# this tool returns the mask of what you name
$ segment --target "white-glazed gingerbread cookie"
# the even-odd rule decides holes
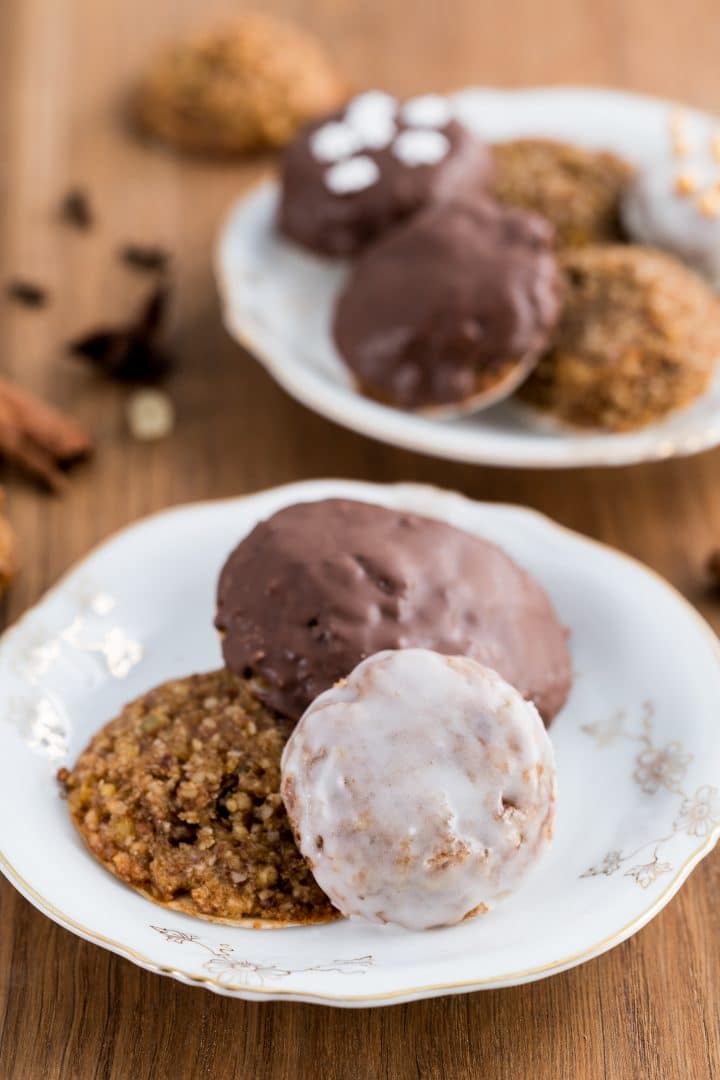
[[[553,749],[536,709],[496,673],[467,658],[447,657],[421,648],[381,652],[363,661],[344,681],[319,696],[307,710],[287,744],[282,761],[282,795],[299,847],[310,863],[316,881],[342,913],[418,929],[452,925],[481,912],[514,888],[547,848],[552,836],[556,789]]]
[[[622,215],[625,226],[632,239],[643,244],[658,247],[675,255],[710,279],[715,285],[720,285],[720,138],[716,135],[692,133],[680,118],[671,118],[669,152],[666,156],[639,170],[625,190],[622,205]]]

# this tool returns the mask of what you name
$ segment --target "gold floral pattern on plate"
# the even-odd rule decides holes
[[[653,838],[631,851],[611,850],[597,863],[580,874],[581,878],[602,876],[609,877],[621,871],[643,889],[649,888],[660,876],[673,872],[673,863],[660,855],[663,847],[679,836],[708,837],[720,824],[720,789],[706,783],[690,793],[682,786],[694,755],[685,750],[680,740],[673,740],[660,747],[653,739],[653,703],[647,700],[643,704],[639,730],[628,727],[626,710],[618,710],[605,721],[583,725],[581,730],[595,739],[596,746],[602,749],[623,738],[638,746],[633,761],[632,780],[644,795],[653,796],[662,790],[678,795],[680,800],[675,818],[666,834]],[[642,861],[634,862],[643,852],[649,852]]]
[[[367,955],[345,959],[334,959],[327,962],[305,967],[294,967],[274,962],[252,961],[236,956],[234,946],[224,943],[212,944],[197,935],[180,930],[150,924],[150,928],[162,936],[167,942],[179,945],[192,944],[208,955],[201,967],[220,981],[232,977],[232,982],[247,985],[263,986],[267,979],[279,979],[292,975],[314,973],[320,974],[363,975],[374,963],[373,955]]]

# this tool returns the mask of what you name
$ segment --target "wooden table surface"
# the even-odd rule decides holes
[[[210,272],[210,244],[222,212],[234,196],[266,170],[269,163],[213,164],[184,160],[136,141],[123,124],[124,94],[155,44],[186,26],[238,7],[232,3],[184,0],[2,0],[0,7],[0,271],[3,280],[20,273],[47,283],[54,302],[40,313],[1,303],[0,370],[73,410],[95,432],[99,448],[95,462],[77,472],[64,498],[46,497],[9,470],[0,473],[23,550],[24,570],[0,614],[10,622],[93,545],[136,517],[178,502],[247,492],[292,480],[332,474],[380,481],[421,480],[460,490],[473,497],[524,503],[643,560],[667,577],[720,629],[720,605],[703,588],[702,564],[707,551],[720,543],[720,451],[689,460],[626,469],[559,472],[496,471],[441,462],[382,446],[340,429],[295,404],[223,334]],[[720,855],[706,859],[666,910],[636,937],[590,964],[534,985],[374,1010],[346,1011],[291,1004],[244,1004],[157,977],[72,936],[37,913],[4,880],[0,884],[0,1078],[168,1077],[335,1078],[711,1077],[720,1075]],[[715,0],[521,0],[454,0],[423,4],[410,0],[277,0],[264,6],[296,16],[324,35],[356,84],[380,84],[400,94],[472,84],[607,84],[657,93],[708,108],[720,106],[720,17]],[[174,251],[177,276],[171,335],[182,364],[169,386],[178,408],[178,426],[169,440],[155,445],[134,443],[125,432],[123,390],[93,377],[62,355],[64,341],[131,308],[143,283],[114,257],[117,246],[132,240],[159,242]],[[72,183],[86,186],[97,209],[98,227],[84,236],[54,222],[57,200]]]

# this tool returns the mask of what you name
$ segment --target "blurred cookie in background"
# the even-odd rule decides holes
[[[295,243],[314,252],[331,256],[352,256],[429,205],[464,199],[473,202],[483,197],[492,169],[490,149],[455,118],[451,99],[437,94],[425,94],[403,102],[381,90],[369,90],[353,98],[344,108],[307,127],[291,143],[284,154],[278,223],[281,233]]]
[[[240,154],[284,145],[304,122],[339,106],[347,95],[346,83],[318,40],[312,34],[285,20],[251,11],[223,26],[178,40],[155,58],[140,84],[135,100],[135,115],[143,129],[183,151],[224,155]]]
[[[679,160],[669,157],[658,160],[638,172],[626,190],[622,208],[624,222],[631,237],[639,243],[659,247],[677,256],[716,285],[720,284],[720,144],[715,155],[708,150]]]
[[[565,300],[551,346],[520,391],[520,396],[563,420],[582,427],[594,426],[617,432],[642,427],[693,401],[708,388],[720,353],[720,303],[707,282],[674,258],[657,250],[629,245],[597,245],[564,252],[560,258],[565,281]]]
[[[613,153],[593,151],[551,139],[523,138],[493,145],[495,168],[493,193],[504,205],[536,211],[548,218],[555,228],[559,245],[563,247],[620,240],[624,238],[620,208],[621,197],[633,173],[631,166]]]
[[[370,247],[357,262],[338,301],[333,327],[336,346],[363,393],[385,403],[447,417],[478,411],[510,395],[527,377],[550,342],[561,304],[561,283],[550,224],[540,216],[516,209],[507,209],[490,200],[477,199],[471,204],[456,203],[432,206]]]

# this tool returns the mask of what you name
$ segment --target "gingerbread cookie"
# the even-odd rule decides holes
[[[342,913],[419,930],[454,924],[483,912],[514,889],[547,848],[552,837],[556,788],[553,749],[536,709],[496,673],[467,658],[442,656],[420,648],[378,653],[362,662],[348,678],[313,701],[290,738],[282,758],[282,795],[299,845],[320,885]]]
[[[280,229],[289,239],[315,252],[335,256],[351,256],[392,227],[428,205],[462,197],[475,198],[487,184],[491,165],[489,149],[454,118],[449,100],[438,95],[426,95],[402,103],[382,91],[369,91],[353,99],[345,109],[307,127],[286,149],[282,173],[282,189],[278,220]]]
[[[703,279],[670,256],[654,250],[627,245],[607,245],[566,251],[561,261],[566,285],[564,306],[551,346],[519,393],[521,397],[571,423],[617,431],[634,429],[663,418],[673,410],[688,404],[707,389],[720,354],[720,301]]]
[[[181,150],[222,154],[244,153],[284,145],[304,122],[337,106],[347,94],[345,82],[319,43],[311,34],[281,19],[260,13],[246,13],[228,26],[179,41],[156,59],[140,86],[136,101],[137,119],[146,130]]]
[[[364,657],[387,648],[424,647],[451,654],[465,654],[498,671],[534,703],[548,723],[565,703],[573,679],[566,634],[547,595],[534,578],[493,544],[443,522],[403,511],[347,499],[331,499],[288,506],[256,526],[229,557],[220,575],[216,624],[223,636],[223,654],[230,669],[251,680],[252,691],[273,708],[296,721],[319,693],[347,675]]]
[[[260,704],[242,681],[223,670],[171,681],[143,695],[97,733],[71,770],[61,772],[73,821],[89,849],[109,871],[153,901],[194,916],[237,925],[269,926],[328,921],[338,916],[315,882],[295,845],[279,794],[280,756],[291,726]]]
[[[631,166],[612,153],[592,151],[549,139],[525,138],[497,144],[493,148],[495,169],[492,187],[493,193],[503,204],[535,211],[548,219],[555,228],[559,246],[568,246],[617,241],[623,237],[620,215],[620,202],[623,191],[632,174]]]
[[[664,158],[638,171],[624,195],[622,208],[624,221],[629,235],[639,243],[661,248],[675,255],[720,287],[720,144],[717,153],[712,153],[710,145],[702,151],[682,158]]]
[[[508,210],[483,197],[471,203],[433,206],[373,245],[358,261],[339,300],[334,319],[334,337],[340,353],[365,394],[402,408],[427,410],[449,415],[475,411],[509,395],[528,375],[548,342],[560,308],[560,279],[550,225],[540,217],[521,210]]]

